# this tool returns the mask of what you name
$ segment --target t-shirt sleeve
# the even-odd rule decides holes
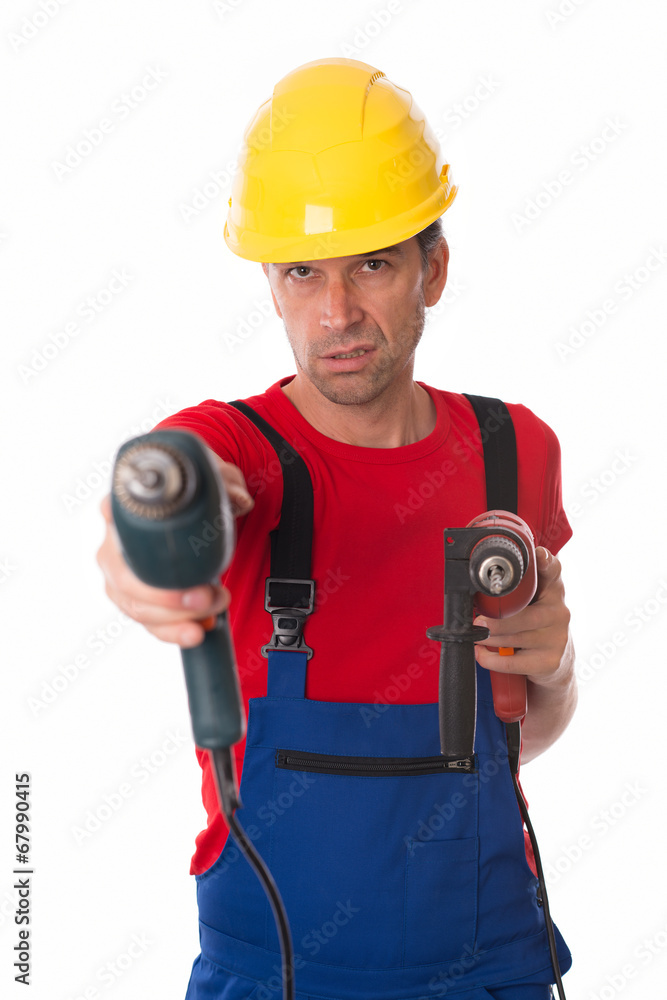
[[[164,430],[169,429],[189,431],[196,434],[203,439],[210,448],[224,460],[239,466],[243,450],[233,419],[226,412],[227,408],[223,409],[223,404],[208,400],[196,406],[185,408],[159,422],[152,430]]]
[[[540,501],[540,510],[542,514],[542,520],[538,529],[538,544],[544,546],[555,555],[572,536],[573,532],[563,507],[562,495],[561,450],[557,436],[548,425],[540,420],[545,436],[545,460]]]
[[[545,547],[555,555],[572,536],[573,532],[563,507],[562,494],[561,449],[558,439],[553,429],[525,406],[517,405],[511,407],[517,438],[519,474],[519,496],[530,496],[530,514],[526,518],[534,530],[536,544]]]
[[[282,495],[282,479],[271,472],[271,462],[276,460],[271,446],[252,422],[236,408],[227,403],[213,400],[207,400],[194,407],[186,408],[162,420],[153,430],[171,429],[188,431],[199,436],[212,451],[224,461],[232,464],[241,470],[249,493],[256,500],[261,494],[264,515],[273,527],[279,518]],[[248,521],[246,517],[238,516],[236,520],[237,547]],[[225,583],[225,573],[221,581]]]
[[[152,430],[173,429],[184,430],[198,435],[222,460],[231,463],[242,470],[251,495],[257,483],[261,481],[267,461],[266,442],[252,423],[229,404],[213,400],[206,400],[198,405],[181,410],[158,423]]]

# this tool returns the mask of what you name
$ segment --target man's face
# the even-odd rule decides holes
[[[446,250],[436,252],[428,270],[424,273],[418,243],[414,237],[397,245],[371,253],[320,260],[264,265],[278,314],[283,320],[297,366],[298,377],[307,379],[331,402],[343,404],[361,404],[376,399],[407,367],[411,378],[414,353],[423,331],[425,308],[438,301],[446,280]],[[336,354],[362,352],[351,358],[335,358]]]

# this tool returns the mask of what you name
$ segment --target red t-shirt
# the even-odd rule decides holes
[[[437,702],[440,646],[424,636],[427,628],[442,622],[444,593],[444,528],[463,526],[486,509],[483,451],[478,422],[466,397],[418,383],[430,394],[438,410],[434,432],[418,442],[395,448],[366,448],[339,442],[318,432],[302,416],[282,390],[291,375],[245,401],[272,425],[303,458],[312,478],[314,497],[312,576],[317,583],[315,612],[307,619],[304,636],[315,652],[308,664],[306,697],[323,701],[381,703],[428,703]],[[279,523],[282,498],[282,478],[277,453],[253,423],[229,404],[210,399],[163,420],[155,429],[178,428],[197,433],[219,456],[241,468],[256,505],[249,514],[236,520],[237,542],[233,562],[221,579],[232,595],[229,611],[244,702],[266,695],[267,663],[259,648],[271,639],[272,620],[264,608],[265,578],[270,575],[270,533]],[[554,432],[525,406],[508,403],[517,438],[519,514],[532,528],[537,543],[556,553],[573,534],[562,506],[559,444]],[[207,753],[197,751],[203,774],[202,792],[209,825],[198,835],[190,872],[202,873],[218,858],[227,836],[227,825],[220,814]],[[245,743],[235,745],[237,770],[240,781]]]

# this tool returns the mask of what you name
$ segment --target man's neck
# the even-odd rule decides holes
[[[308,380],[302,381],[298,375],[281,389],[300,413],[317,431],[332,439],[355,446],[374,448],[394,448],[414,443],[428,436],[435,429],[437,416],[435,404],[428,392],[412,380],[403,388],[396,386],[394,391],[368,403],[358,405],[334,403],[321,394]]]

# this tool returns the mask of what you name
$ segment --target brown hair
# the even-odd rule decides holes
[[[415,237],[418,243],[422,261],[422,265],[424,272],[427,268],[429,263],[429,256],[444,237],[442,226],[442,220],[438,218],[426,228],[420,232]]]

